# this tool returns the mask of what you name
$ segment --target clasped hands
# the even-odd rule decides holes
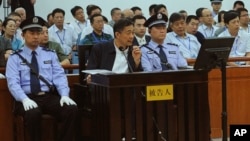
[[[37,103],[29,98],[25,98],[22,102],[23,106],[25,111],[27,111],[38,107]],[[67,105],[76,105],[76,104],[72,99],[67,96],[62,96],[60,100],[60,106],[63,107],[64,103]]]

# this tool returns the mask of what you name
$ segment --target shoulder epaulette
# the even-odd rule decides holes
[[[43,50],[48,51],[55,52],[55,50],[43,47]]]
[[[172,43],[167,43],[168,45],[172,45],[178,47],[178,44]]]
[[[16,50],[15,51],[13,50],[11,54],[12,55],[23,51],[23,49],[20,49]]]
[[[147,46],[148,46],[148,43],[141,45],[140,48]]]

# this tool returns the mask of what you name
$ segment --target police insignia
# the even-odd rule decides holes
[[[34,23],[38,23],[38,18],[36,17],[34,17],[32,22]]]
[[[162,19],[162,14],[160,12],[157,16],[158,21],[159,20]]]
[[[46,60],[45,62],[44,60],[44,64],[52,64],[52,60]]]
[[[176,51],[169,51],[169,54],[176,54]]]

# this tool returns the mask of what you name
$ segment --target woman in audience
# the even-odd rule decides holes
[[[223,11],[223,10],[219,12],[218,15],[218,23],[215,25],[219,28],[215,31],[215,35],[216,37],[224,31],[226,30],[226,27],[224,21],[224,15],[226,11]]]
[[[21,48],[22,46],[22,41],[15,36],[16,31],[17,27],[16,29],[16,24],[15,20],[11,19],[6,19],[3,23],[3,25],[2,36],[11,41],[12,48],[13,50],[17,50]]]

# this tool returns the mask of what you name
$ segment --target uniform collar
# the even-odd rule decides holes
[[[31,56],[32,54],[32,50],[28,47],[25,45],[24,44],[23,50],[26,54]],[[39,45],[34,51],[38,54],[36,55],[39,55],[42,49]]]
[[[161,45],[157,43],[152,40],[149,42],[149,46],[154,50],[158,50],[158,45]],[[164,41],[163,44],[161,44],[163,47],[164,49],[165,47],[164,43],[165,45]]]

